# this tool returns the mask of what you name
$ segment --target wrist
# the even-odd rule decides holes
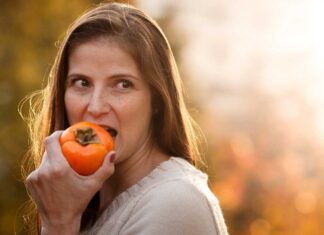
[[[81,217],[68,221],[69,220],[61,221],[53,221],[46,223],[42,223],[41,231],[41,235],[58,235],[56,234],[65,235],[79,235],[81,222]]]

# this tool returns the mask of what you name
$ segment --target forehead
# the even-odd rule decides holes
[[[101,71],[106,70],[120,68],[136,71],[136,73],[139,73],[137,64],[132,55],[124,48],[126,47],[122,45],[117,41],[110,38],[96,38],[95,40],[91,40],[75,45],[69,54],[68,61],[69,73],[74,70],[87,69],[93,68]]]
[[[136,48],[131,42],[129,42],[124,38],[120,36],[101,35],[97,35],[97,36],[81,38],[74,37],[68,44],[69,45],[67,53],[68,57],[72,54],[74,50],[82,45],[89,44],[95,44],[100,45],[103,47],[108,46],[106,45],[117,47],[130,55],[136,62],[137,60],[138,51]]]

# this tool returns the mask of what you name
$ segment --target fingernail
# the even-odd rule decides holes
[[[116,154],[115,153],[111,155],[110,159],[110,163],[113,163],[115,159]]]

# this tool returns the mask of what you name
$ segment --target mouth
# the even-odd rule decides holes
[[[111,135],[113,139],[115,139],[118,133],[117,130],[113,129],[115,128],[108,127],[104,127],[105,130]]]

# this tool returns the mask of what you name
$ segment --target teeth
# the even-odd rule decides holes
[[[107,132],[109,132],[112,137],[115,138],[117,134],[117,131],[113,129],[109,128],[105,128]]]

